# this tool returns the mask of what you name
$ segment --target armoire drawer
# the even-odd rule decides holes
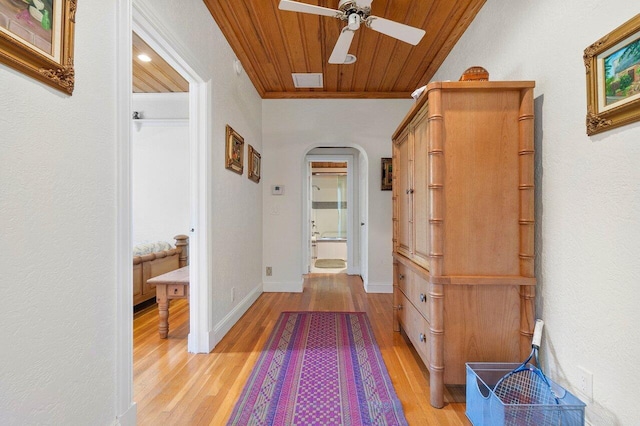
[[[407,298],[418,310],[423,317],[428,321],[430,321],[430,304],[428,286],[426,280],[402,264],[398,264],[397,270],[398,275],[397,280],[398,286]]]
[[[429,333],[430,325],[401,292],[397,300],[401,301],[398,310],[398,316],[399,322],[426,366],[429,366]]]

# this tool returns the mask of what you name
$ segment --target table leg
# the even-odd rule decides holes
[[[169,311],[169,301],[167,297],[166,290],[167,290],[166,285],[156,285],[156,296],[158,305],[159,321],[159,334],[160,338],[166,339],[168,335],[169,325],[168,321]]]

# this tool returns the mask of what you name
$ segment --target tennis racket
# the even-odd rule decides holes
[[[538,354],[544,322],[538,318],[535,325],[532,343],[532,350],[529,356],[523,363],[500,379],[494,389],[495,395],[505,404],[524,405],[520,407],[510,407],[505,414],[505,424],[512,425],[533,425],[537,426],[550,425],[558,425],[560,421],[559,407],[555,407],[559,402],[547,378],[539,367]],[[529,363],[534,358],[535,366]],[[539,407],[544,404],[548,407]]]

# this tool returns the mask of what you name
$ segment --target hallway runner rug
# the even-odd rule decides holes
[[[347,426],[370,425],[407,425],[400,402],[392,385],[365,312],[282,312],[246,384],[227,425],[342,425]]]

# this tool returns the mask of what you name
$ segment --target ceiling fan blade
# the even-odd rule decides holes
[[[328,62],[332,64],[341,64],[345,63],[349,49],[351,45],[354,35],[354,31],[350,31],[348,27],[344,27],[338,39],[330,57]]]
[[[337,17],[341,16],[343,12],[336,10],[314,5],[288,0],[281,0],[279,4],[279,9],[281,10],[298,12],[324,16]]]
[[[367,21],[367,24],[371,29],[400,40],[413,45],[417,45],[425,34],[424,30],[386,19],[374,16],[370,16]]]

